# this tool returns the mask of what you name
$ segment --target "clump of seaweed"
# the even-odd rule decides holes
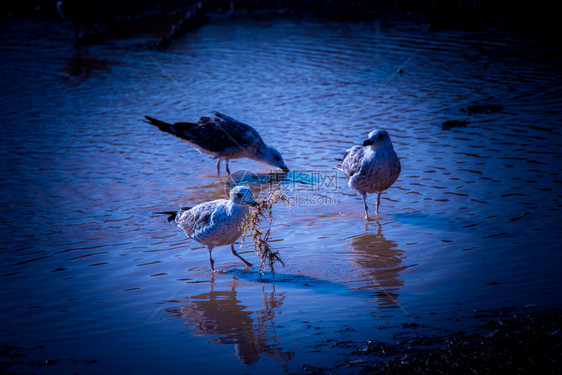
[[[253,241],[254,245],[254,249],[261,262],[261,270],[263,271],[268,264],[272,273],[274,275],[274,263],[279,262],[284,268],[284,263],[280,256],[278,251],[272,250],[268,242],[270,235],[270,231],[273,218],[272,208],[276,203],[281,202],[289,205],[289,201],[283,192],[277,186],[269,192],[269,194],[255,209],[251,210],[242,224],[242,228],[244,232],[241,243],[243,244],[246,237],[250,237]],[[262,225],[262,220],[270,220],[266,225]]]

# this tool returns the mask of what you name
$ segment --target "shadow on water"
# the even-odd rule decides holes
[[[368,297],[367,293],[357,295],[355,290],[349,288],[347,285],[304,275],[281,273],[277,272],[273,273],[265,271],[263,272],[256,269],[243,270],[239,269],[226,270],[225,273],[236,277],[243,280],[257,283],[277,285],[285,287],[301,289],[310,289],[317,293],[334,295],[334,294],[355,296]]]
[[[249,365],[256,363],[263,356],[273,358],[284,364],[288,363],[294,356],[294,350],[282,350],[280,343],[280,337],[275,328],[276,324],[274,320],[277,311],[283,304],[285,297],[284,293],[277,293],[274,284],[269,292],[265,285],[262,288],[262,309],[252,312],[241,301],[236,290],[237,282],[234,278],[228,290],[215,290],[214,276],[210,282],[210,291],[194,296],[186,297],[185,302],[179,306],[167,308],[166,311],[186,321],[196,336],[207,335],[217,335],[211,342],[224,345],[235,345],[236,354],[242,364]]]

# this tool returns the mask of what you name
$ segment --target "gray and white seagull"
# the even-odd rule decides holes
[[[279,151],[265,144],[258,132],[250,126],[218,112],[214,112],[213,117],[200,117],[197,123],[179,122],[171,124],[145,115],[147,122],[158,127],[162,131],[170,133],[187,142],[200,151],[213,156],[216,160],[217,175],[220,175],[220,164],[222,160],[226,160],[226,173],[230,174],[229,159],[248,158],[282,169],[285,173],[289,171]]]
[[[365,219],[368,220],[368,206],[366,200],[367,193],[377,193],[376,210],[376,214],[379,214],[380,197],[382,192],[392,186],[399,176],[401,169],[401,165],[398,157],[393,147],[389,134],[384,130],[375,130],[370,133],[367,140],[364,141],[362,146],[354,146],[346,151],[342,162],[341,169],[348,180],[349,187],[355,190],[362,196],[364,205]]]
[[[169,222],[174,221],[179,228],[182,229],[188,238],[193,239],[207,247],[211,269],[214,273],[214,261],[211,254],[214,247],[228,245],[230,245],[232,254],[242,260],[246,266],[250,267],[251,263],[248,262],[238,254],[234,248],[234,242],[240,237],[243,232],[241,225],[249,212],[249,206],[256,206],[259,204],[254,200],[252,190],[246,186],[236,186],[229,192],[229,200],[224,199],[220,199],[202,203],[191,208],[183,208],[178,211],[173,211],[157,212],[157,213],[171,215],[167,218]]]

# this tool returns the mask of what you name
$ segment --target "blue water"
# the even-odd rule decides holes
[[[157,372],[170,373],[300,373],[305,365],[336,368],[338,373],[355,373],[346,363],[359,358],[354,351],[370,338],[392,342],[404,323],[419,323],[437,332],[470,327],[473,309],[533,305],[542,310],[559,305],[560,273],[562,131],[560,61],[553,52],[520,35],[461,31],[425,32],[423,27],[401,24],[320,22],[312,20],[219,18],[176,41],[167,53],[134,49],[135,40],[113,40],[88,49],[89,68],[76,73],[71,28],[66,24],[31,22],[1,24],[2,87],[0,149],[2,155],[0,213],[2,226],[0,344],[18,347],[24,357],[5,366],[10,371],[45,373]],[[229,181],[215,175],[215,161],[141,121],[145,114],[167,121],[193,121],[215,109],[254,126],[266,141],[282,153],[294,179],[281,185],[293,204],[275,206],[271,245],[287,264],[274,275],[246,269],[226,248],[214,250],[215,265],[221,272],[211,275],[205,249],[153,212],[224,197]],[[344,176],[334,168],[346,148],[361,143],[371,130],[381,127],[389,131],[402,164],[402,174],[394,186],[383,194],[380,219],[364,223],[361,198],[347,186]],[[264,176],[270,168],[250,160],[233,160],[230,170],[247,169]],[[465,109],[478,103],[500,106],[499,112],[470,114]],[[448,120],[468,120],[467,126],[443,131],[441,124]],[[252,245],[246,242],[238,252],[257,265]],[[269,185],[253,185],[262,197]]]

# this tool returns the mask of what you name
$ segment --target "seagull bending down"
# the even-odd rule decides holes
[[[243,232],[241,225],[249,212],[249,205],[256,206],[259,204],[254,200],[252,190],[246,186],[237,186],[230,191],[229,196],[229,200],[224,199],[220,199],[202,203],[191,208],[183,208],[176,212],[158,212],[164,214],[169,214],[168,222],[174,221],[179,228],[183,230],[188,238],[193,239],[206,246],[208,251],[211,270],[214,272],[214,261],[211,254],[214,247],[219,246],[230,245],[232,254],[242,260],[248,268],[252,265],[244,259],[235,251],[233,243],[240,237]]]
[[[368,220],[368,208],[366,200],[367,193],[377,193],[376,210],[376,214],[379,215],[379,209],[381,193],[390,187],[397,179],[401,170],[401,165],[398,157],[393,147],[389,134],[384,130],[375,130],[370,133],[368,139],[364,141],[362,146],[354,146],[346,151],[342,163],[341,168],[348,180],[349,187],[355,190],[362,196],[364,205],[365,219]]]
[[[221,160],[226,160],[226,173],[231,174],[228,164],[230,159],[248,158],[265,163],[273,167],[278,167],[285,172],[289,171],[280,153],[274,148],[266,145],[257,131],[250,126],[218,112],[214,112],[214,117],[200,117],[197,123],[179,122],[172,124],[158,120],[149,116],[145,116],[147,122],[158,127],[162,131],[170,133],[187,142],[203,153],[212,155],[216,160],[217,175],[220,175],[220,166]]]

